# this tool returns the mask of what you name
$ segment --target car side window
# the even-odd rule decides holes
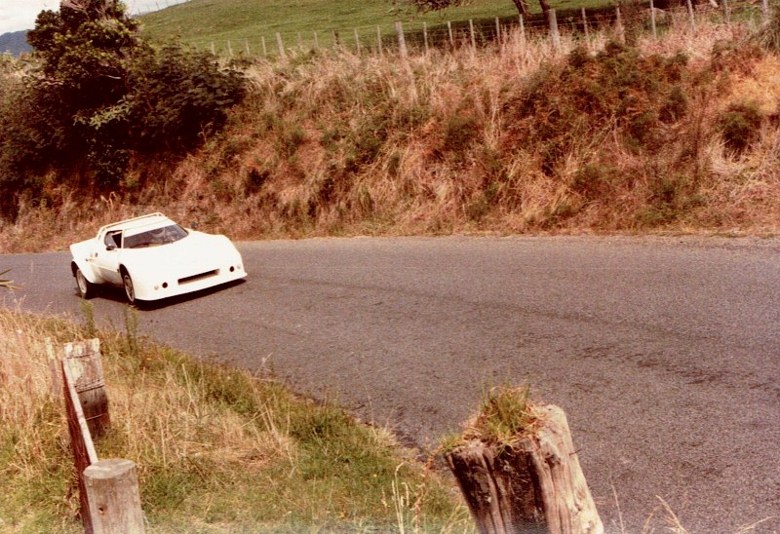
[[[121,248],[121,231],[116,232],[111,232],[107,233],[104,239],[104,243],[107,247],[112,246],[115,248]]]

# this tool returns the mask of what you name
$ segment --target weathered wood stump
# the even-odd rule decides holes
[[[604,529],[582,471],[574,448],[565,414],[560,408],[551,405],[531,408],[534,423],[508,443],[497,443],[475,438],[466,440],[444,456],[456,478],[481,533],[485,534],[536,533],[563,534],[602,534]]]
[[[110,426],[110,417],[100,350],[100,343],[98,339],[92,339],[87,341],[68,343],[64,346],[63,366],[68,366],[84,415],[92,437],[96,439],[105,434]]]
[[[86,468],[83,474],[89,503],[89,510],[94,534],[141,534],[145,531],[144,520],[141,504],[136,465],[133,461],[122,459],[99,460]]]

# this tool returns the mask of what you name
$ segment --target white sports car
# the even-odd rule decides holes
[[[96,286],[105,284],[123,287],[129,303],[158,300],[208,288],[247,277],[241,255],[227,236],[209,234],[183,228],[161,213],[154,213],[102,226],[95,238],[70,245],[72,257],[71,270],[76,280],[79,293],[84,298],[90,298],[95,294]]]

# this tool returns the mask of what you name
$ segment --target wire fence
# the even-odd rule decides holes
[[[548,35],[554,42],[563,32],[587,38],[590,32],[606,29],[622,30],[628,27],[652,33],[661,39],[665,31],[679,23],[689,24],[693,32],[702,21],[729,24],[738,21],[758,25],[767,21],[771,15],[768,0],[713,0],[704,4],[694,5],[691,0],[679,7],[663,10],[655,8],[652,0],[645,3],[577,10],[551,10],[548,19],[541,14],[526,17],[518,16],[450,21],[434,24],[415,22],[404,24],[397,22],[393,26],[383,25],[355,27],[349,30],[335,29],[310,32],[269,32],[221,41],[204,39],[191,41],[196,47],[209,49],[216,54],[232,58],[238,57],[279,59],[286,56],[318,50],[332,50],[347,51],[357,54],[397,54],[424,53],[432,49],[451,49],[469,46],[476,48],[503,44],[512,32],[519,31],[524,38],[543,38]],[[161,0],[173,3],[181,3],[174,0]]]

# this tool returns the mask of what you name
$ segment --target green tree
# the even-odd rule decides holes
[[[76,161],[86,161],[100,184],[109,186],[115,184],[123,173],[127,147],[125,142],[128,113],[122,102],[131,89],[128,83],[128,75],[133,57],[149,46],[138,37],[138,23],[127,15],[124,4],[117,0],[62,0],[59,12],[43,11],[37,17],[35,28],[28,33],[28,39],[41,66],[28,80],[28,87],[37,107],[45,112],[49,118],[44,137],[52,140],[49,150],[54,164],[67,164]]]
[[[48,10],[40,12],[28,39],[34,50],[35,67],[22,78],[0,70],[0,189],[12,193],[0,196],[0,215],[12,219],[23,196],[34,200],[42,188],[40,177],[49,169],[72,170],[81,184],[90,183],[101,189],[117,189],[129,163],[139,153],[188,151],[224,125],[228,108],[242,99],[244,94],[243,75],[235,69],[221,66],[215,55],[186,49],[174,43],[159,47],[142,39],[138,33],[138,23],[127,15],[125,5],[117,0],[62,0],[59,12]]]

